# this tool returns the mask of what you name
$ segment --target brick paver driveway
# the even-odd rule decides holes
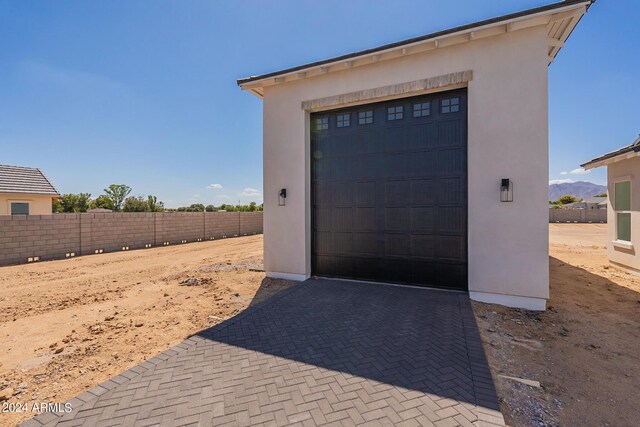
[[[44,424],[102,426],[201,425],[317,425],[322,424],[345,425],[435,425],[439,426],[504,425],[467,294],[387,285],[327,280],[310,280],[193,337],[173,348],[73,399],[73,411],[67,414],[45,414],[28,421],[29,426]]]

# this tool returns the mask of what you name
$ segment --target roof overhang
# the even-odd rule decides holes
[[[633,144],[603,155],[581,165],[585,169],[591,169],[607,165],[636,157],[640,157],[640,135]]]
[[[472,43],[473,41],[538,26],[547,26],[548,60],[549,64],[554,60],[573,30],[594,0],[566,0],[561,2],[463,26],[367,50],[262,75],[239,79],[237,85],[262,99],[265,87],[308,78],[403,57],[463,43]]]

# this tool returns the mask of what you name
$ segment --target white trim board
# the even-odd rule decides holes
[[[469,291],[470,298],[475,301],[486,303],[497,304],[509,307],[526,309],[536,311],[546,311],[546,304],[547,300],[543,298],[539,298],[507,295],[474,291]]]
[[[301,274],[290,273],[274,272],[266,272],[266,277],[277,279],[281,279],[293,281],[302,281],[306,280],[310,277],[309,275]]]

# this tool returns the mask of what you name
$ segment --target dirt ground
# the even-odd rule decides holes
[[[62,402],[176,344],[197,331],[220,322],[286,288],[291,282],[268,280],[260,270],[262,259],[262,236],[253,236],[226,240],[82,257],[74,259],[0,268],[0,400],[9,393],[9,402]],[[551,298],[547,312],[537,313],[478,303],[473,304],[507,423],[514,426],[640,426],[640,276],[631,275],[607,266],[605,224],[550,224]],[[35,413],[0,414],[0,426],[14,425]],[[539,388],[503,378],[501,374],[541,382]]]
[[[290,282],[266,279],[262,271],[262,236],[252,236],[208,242],[194,243],[135,251],[86,256],[73,259],[0,268],[0,401],[3,394],[12,402],[27,403],[30,411],[34,402],[63,402],[125,370],[180,342],[190,335],[226,319],[290,286]],[[0,426],[13,425],[36,414],[29,411],[21,413],[0,413]]]
[[[508,425],[516,426],[640,426],[640,276],[629,274],[609,267],[606,254],[606,224],[550,224],[550,294],[549,309],[542,313],[529,312],[473,302],[474,309],[494,377],[503,412]],[[539,381],[540,388],[505,378],[500,375]]]

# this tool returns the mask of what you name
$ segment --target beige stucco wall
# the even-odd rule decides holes
[[[309,113],[300,109],[302,101],[412,81],[472,69],[473,79],[468,84],[468,200],[469,286],[472,296],[482,300],[484,294],[498,295],[492,300],[510,305],[527,306],[527,297],[536,300],[538,309],[548,296],[548,123],[547,30],[545,25],[482,39],[316,77],[266,87],[264,99],[264,194],[265,269],[270,275],[297,278],[310,276],[310,162]],[[514,203],[501,203],[499,197],[500,178],[510,178],[515,188]],[[279,188],[288,188],[287,206],[276,206]]]
[[[48,195],[19,193],[0,193],[0,215],[11,215],[11,202],[29,203],[30,215],[50,215],[52,212],[52,196]]]
[[[608,190],[609,194],[608,207],[608,256],[610,261],[616,265],[633,269],[640,272],[640,256],[638,252],[640,249],[640,157],[630,158],[608,165]],[[616,239],[616,216],[613,208],[615,201],[615,196],[614,185],[615,181],[625,177],[629,177],[631,181],[631,242],[634,248],[625,248],[613,243]]]

